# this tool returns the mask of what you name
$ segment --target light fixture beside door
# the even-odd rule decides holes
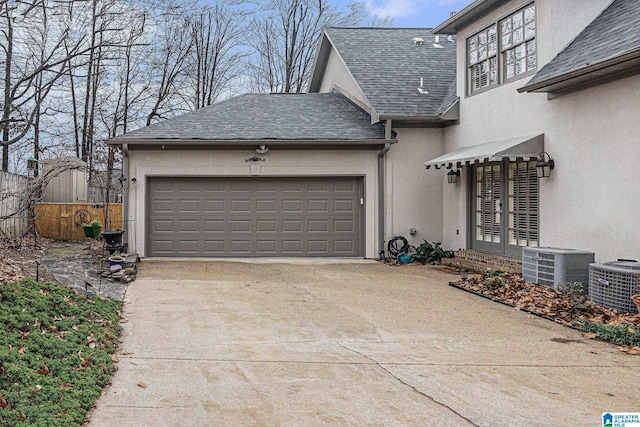
[[[550,171],[554,168],[555,164],[554,160],[550,158],[549,153],[543,152],[539,154],[539,159],[535,165],[538,178],[546,178],[550,176]]]
[[[458,178],[460,175],[460,171],[461,170],[457,169],[455,171],[452,169],[447,173],[447,177],[448,183],[454,184],[457,183]]]

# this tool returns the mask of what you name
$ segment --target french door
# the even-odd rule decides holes
[[[522,247],[538,247],[539,225],[538,217],[539,203],[538,197],[539,189],[535,162],[510,162],[506,160],[502,162],[477,164],[473,166],[472,191],[471,245],[473,249],[495,254],[517,257],[521,256]]]

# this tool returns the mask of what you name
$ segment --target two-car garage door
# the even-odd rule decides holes
[[[147,179],[146,256],[195,257],[283,256],[340,257],[356,257],[362,254],[362,179],[357,177],[249,178],[158,178]]]

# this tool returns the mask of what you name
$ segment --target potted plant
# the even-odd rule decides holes
[[[423,264],[431,263],[431,262],[440,260],[442,258],[452,258],[454,255],[453,251],[446,251],[441,248],[440,243],[435,243],[431,244],[423,238],[423,243],[418,246],[410,246],[416,253],[411,255],[412,259],[420,262]]]
[[[84,233],[86,237],[93,238],[97,238],[100,234],[102,225],[101,224],[99,220],[95,220],[89,224],[84,224],[83,227]]]
[[[117,251],[115,251],[108,259],[110,267],[114,265],[120,265],[123,269],[124,267],[125,258]]]

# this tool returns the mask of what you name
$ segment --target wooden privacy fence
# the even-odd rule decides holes
[[[27,210],[21,211],[25,204],[23,201],[25,189],[27,188],[30,178],[16,174],[0,171],[0,231],[3,236],[12,238],[17,237],[23,234],[27,231],[29,223]]]
[[[81,240],[89,240],[89,238],[85,237],[82,225],[96,220],[101,222],[103,231],[109,229],[123,229],[123,219],[122,203],[108,204],[108,223],[105,224],[105,216],[107,205],[103,204],[59,203],[40,203],[35,208],[36,219],[35,222],[35,227],[40,236],[58,240],[70,241]]]

